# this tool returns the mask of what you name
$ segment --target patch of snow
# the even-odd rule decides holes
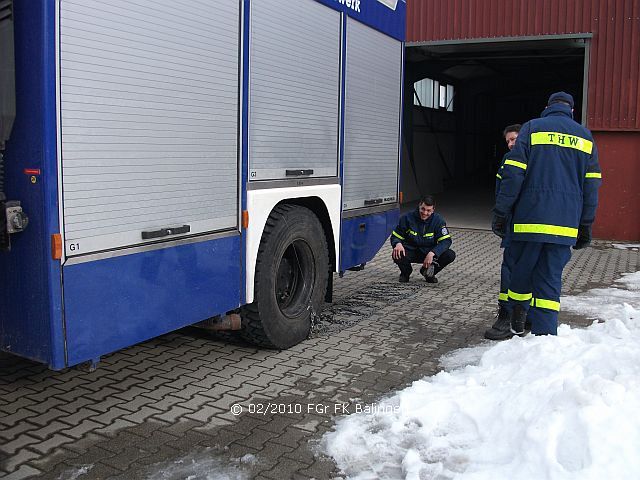
[[[557,336],[529,336],[462,350],[444,357],[441,363],[448,370],[415,382],[408,388],[382,401],[378,405],[398,405],[397,409],[380,409],[368,414],[354,414],[338,419],[334,431],[325,434],[321,442],[321,451],[333,457],[344,474],[351,479],[550,479],[574,480],[640,478],[640,354],[640,272],[625,275],[611,288],[592,290],[581,295],[562,298],[562,309],[586,315],[596,320],[589,328],[581,329],[560,325]]]

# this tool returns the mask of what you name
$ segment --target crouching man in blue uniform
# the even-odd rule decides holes
[[[435,212],[435,203],[431,195],[421,198],[417,209],[401,217],[398,225],[393,231],[391,237],[391,246],[393,247],[392,258],[401,271],[399,281],[404,283],[409,281],[412,270],[412,263],[422,263],[420,272],[428,283],[438,283],[436,275],[455,259],[455,252],[450,249],[452,242],[450,233],[447,228],[444,218]]]
[[[496,340],[524,334],[525,319],[530,320],[532,334],[557,334],[557,319],[560,308],[561,278],[563,269],[571,257],[570,247],[577,249],[586,247],[591,242],[591,228],[596,212],[601,176],[597,150],[590,131],[573,120],[573,97],[565,92],[558,92],[551,95],[541,118],[532,120],[523,125],[515,145],[504,165],[501,184],[496,200],[492,230],[502,238],[508,231],[511,237],[510,247],[506,251],[512,268],[508,292],[507,317],[491,329]]]

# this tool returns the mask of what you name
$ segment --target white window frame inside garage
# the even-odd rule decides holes
[[[453,100],[455,93],[454,86],[449,84],[428,78],[425,78],[414,83],[414,105],[435,109],[445,109],[451,113],[453,110]]]

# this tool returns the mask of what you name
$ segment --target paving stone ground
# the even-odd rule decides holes
[[[387,247],[364,269],[335,279],[334,303],[324,310],[310,338],[287,351],[259,350],[230,334],[216,336],[190,327],[105,356],[94,373],[74,368],[55,373],[35,363],[0,353],[0,477],[12,480],[27,478],[62,479],[151,479],[206,478],[206,473],[220,472],[229,478],[298,479],[340,477],[332,461],[318,453],[317,444],[322,434],[331,429],[337,414],[370,404],[416,380],[440,371],[439,357],[453,350],[483,342],[482,333],[493,321],[498,289],[501,251],[491,232],[455,229],[453,247],[459,257],[439,275],[440,284],[426,284],[416,272],[408,284],[397,284],[398,273]],[[636,272],[640,267],[638,250],[612,248],[603,242],[575,253],[564,274],[564,294],[575,294],[592,287],[609,285],[624,272]],[[561,313],[561,321],[587,326],[589,320]],[[231,408],[243,409],[235,416]]]

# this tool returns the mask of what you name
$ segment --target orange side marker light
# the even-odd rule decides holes
[[[51,234],[51,243],[52,259],[56,260],[60,260],[62,257],[62,239],[60,234]]]

